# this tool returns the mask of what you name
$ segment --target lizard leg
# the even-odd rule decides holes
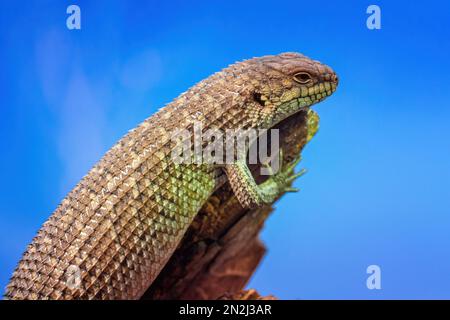
[[[301,159],[300,156],[291,163],[284,167],[282,166],[279,171],[264,182],[258,185],[255,181],[245,161],[239,160],[232,164],[226,165],[225,170],[227,176],[234,193],[243,207],[249,208],[265,204],[272,203],[282,192],[296,192],[299,190],[290,187],[292,181],[306,172],[305,170],[301,170],[299,173],[295,174],[294,169]],[[280,151],[280,163],[282,164],[282,154]]]

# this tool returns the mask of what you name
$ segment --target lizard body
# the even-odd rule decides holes
[[[208,197],[225,181],[221,173],[225,172],[234,193],[245,208],[271,202],[281,193],[289,189],[290,182],[297,176],[293,174],[294,164],[287,166],[262,184],[255,183],[246,164],[241,161],[220,166],[206,163],[175,163],[171,155],[176,145],[170,135],[178,129],[192,129],[194,121],[200,121],[205,129],[269,129],[279,122],[300,110],[305,110],[333,93],[337,85],[337,77],[329,67],[296,53],[287,53],[256,58],[234,64],[200,82],[131,131],[112,148],[103,157],[66,197],[42,227],[27,249],[17,267],[6,290],[5,298],[13,299],[139,299],[152,283],[177,247],[186,230]]]

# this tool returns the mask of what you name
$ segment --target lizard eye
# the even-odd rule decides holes
[[[306,72],[300,72],[298,73],[297,73],[293,76],[295,81],[299,83],[304,84],[308,83],[312,81],[312,78],[310,74]]]

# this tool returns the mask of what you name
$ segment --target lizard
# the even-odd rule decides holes
[[[289,186],[302,172],[295,174],[294,169],[300,158],[281,168],[264,182],[257,185],[244,159],[221,165],[197,163],[175,163],[172,153],[176,146],[170,134],[179,129],[192,129],[194,121],[200,121],[204,128],[233,129],[271,129],[279,122],[300,111],[304,111],[331,95],[337,88],[338,78],[335,72],[328,66],[298,53],[290,52],[254,58],[235,63],[199,82],[133,129],[115,144],[62,201],[28,246],[13,274],[4,294],[6,299],[139,299],[161,271],[179,244],[188,227],[210,195],[226,181],[243,207],[255,207],[272,202],[282,193],[294,190]]]
[[[163,269],[141,299],[148,300],[210,300],[223,299],[229,296],[253,299],[257,296],[242,296],[250,280],[267,253],[267,249],[259,234],[265,226],[267,220],[274,214],[284,214],[274,208],[276,202],[283,197],[283,193],[272,203],[253,208],[243,208],[234,194],[229,183],[225,183],[212,194],[193,220],[179,245]],[[272,130],[278,130],[279,136],[274,140],[280,142],[278,147],[283,149],[283,164],[289,164],[300,155],[306,146],[318,132],[320,117],[314,109],[300,111],[277,124]],[[261,158],[257,164],[248,163],[252,174],[258,184],[265,181],[268,177],[260,170],[264,162]],[[300,197],[294,195],[290,201],[300,201]],[[272,138],[266,142],[271,150],[272,144]],[[289,263],[289,259],[285,259],[284,263]]]

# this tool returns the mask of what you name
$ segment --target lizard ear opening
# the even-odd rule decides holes
[[[265,104],[263,100],[262,99],[262,94],[257,92],[254,92],[253,94],[253,98],[255,102],[257,102],[260,106],[264,106]]]

